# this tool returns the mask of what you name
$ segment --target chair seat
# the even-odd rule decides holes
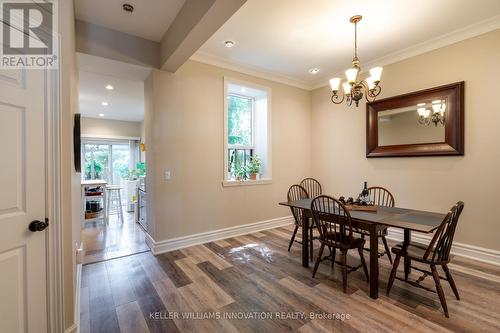
[[[403,243],[400,243],[393,247],[391,251],[397,255],[400,254],[411,259],[423,262],[427,262],[430,260],[424,260],[424,256],[427,249],[428,245],[415,242],[410,242],[406,251],[407,252],[403,252]]]
[[[326,240],[323,240],[320,236],[320,242],[321,242],[328,246],[332,246],[337,248],[352,249],[357,248],[364,244],[365,240],[361,238],[352,237],[350,240],[341,240],[341,234],[337,233],[329,232],[326,236]]]

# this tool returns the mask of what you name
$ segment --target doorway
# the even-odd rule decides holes
[[[83,265],[143,252],[149,250],[146,241],[147,223],[138,223],[144,221],[144,199],[140,203],[140,198],[145,191],[145,179],[147,166],[144,152],[140,150],[144,145],[144,81],[149,73],[147,69],[142,70],[136,66],[107,59],[78,54],[80,86],[81,138],[82,223],[81,232],[81,241],[84,252]],[[130,73],[137,73],[133,77]]]

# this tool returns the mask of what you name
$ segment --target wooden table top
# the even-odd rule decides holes
[[[374,223],[392,227],[427,233],[433,232],[442,222],[446,215],[444,214],[403,208],[378,206],[377,212],[349,211],[352,219],[358,221],[366,223]],[[309,211],[311,210],[311,203],[312,199],[302,199],[297,201],[283,202],[279,203],[280,205],[302,209]]]

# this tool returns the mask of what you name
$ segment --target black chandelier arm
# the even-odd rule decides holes
[[[345,95],[346,94],[342,93],[342,98],[338,93],[332,92],[331,101],[335,104],[340,104],[344,101],[345,97]]]

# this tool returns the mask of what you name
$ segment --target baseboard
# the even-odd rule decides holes
[[[210,231],[161,241],[155,241],[150,235],[146,234],[146,242],[151,249],[153,254],[159,254],[191,246],[228,238],[239,236],[251,233],[283,226],[293,223],[293,216],[287,216],[285,217],[277,218],[244,225]]]
[[[494,265],[500,266],[500,251],[493,250],[489,249],[466,244],[462,243],[454,242],[451,250],[451,254],[467,258]],[[398,241],[402,241],[404,236],[402,230],[398,229],[389,228],[389,230],[387,238],[392,239]],[[424,243],[428,243],[431,239],[431,237],[423,234],[416,233],[412,233],[412,241]]]
[[[80,303],[81,287],[82,265],[81,263],[78,263],[76,269],[76,282],[75,289],[74,312],[74,324],[67,329],[66,328],[65,333],[79,333],[80,331]]]

